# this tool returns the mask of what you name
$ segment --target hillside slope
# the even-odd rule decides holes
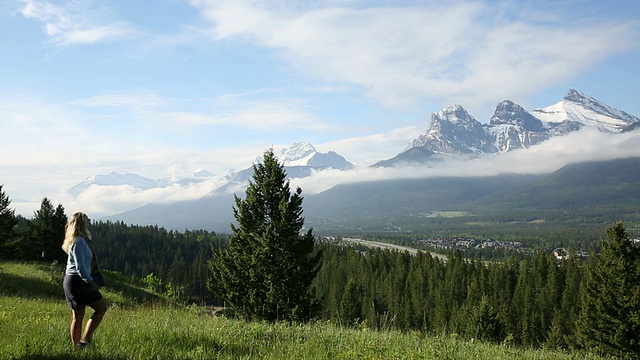
[[[393,223],[406,229],[409,223],[415,224],[417,218],[425,218],[431,213],[442,211],[462,211],[475,218],[490,215],[496,218],[509,218],[516,211],[534,212],[549,211],[562,213],[564,217],[555,219],[558,223],[580,219],[598,219],[598,223],[613,223],[619,220],[640,223],[640,158],[625,159],[591,162],[568,165],[550,174],[544,175],[502,175],[490,177],[398,180],[340,185],[315,196],[307,198],[305,202],[305,215],[311,226],[322,228],[366,228],[367,224]],[[461,222],[472,221],[463,216]]]
[[[29,299],[45,299],[61,303],[66,305],[62,285],[64,274],[64,264],[30,263],[0,260],[0,296],[5,296]],[[129,280],[118,273],[105,270],[103,272],[107,286],[100,291],[110,304],[124,307],[128,307],[145,303],[165,303],[164,299],[159,295],[133,285]]]
[[[581,209],[590,209],[595,212],[605,209],[618,209],[622,212],[630,208],[636,211],[640,208],[640,157],[614,160],[589,162],[567,165],[557,171],[534,182],[493,193],[475,202],[470,208],[480,208],[500,210],[526,209],[530,210],[551,209],[569,211]]]
[[[7,359],[195,359],[356,359],[360,358],[375,359],[507,359],[577,359],[596,360],[605,358],[586,352],[562,352],[546,349],[528,349],[461,339],[454,335],[430,336],[420,332],[384,331],[372,331],[365,324],[357,328],[344,328],[329,322],[299,324],[252,322],[214,317],[195,307],[163,306],[142,306],[131,308],[111,306],[91,345],[80,352],[72,348],[68,339],[70,312],[64,301],[57,297],[43,296],[40,290],[42,283],[58,286],[49,279],[46,265],[0,261],[0,359]],[[14,286],[22,281],[21,294],[9,294],[5,286],[8,279]]]

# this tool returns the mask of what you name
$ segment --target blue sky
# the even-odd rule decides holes
[[[461,104],[480,121],[487,123],[497,103],[509,98],[529,110],[559,102],[570,86],[633,115],[640,116],[640,1],[377,1],[343,0],[311,1],[216,1],[212,0],[74,1],[7,0],[0,7],[0,131],[4,136],[1,144],[0,183],[20,212],[30,214],[45,195],[73,210],[96,199],[65,199],[64,191],[95,173],[131,172],[154,178],[182,175],[202,167],[218,175],[248,167],[266,148],[287,146],[296,141],[310,141],[320,152],[334,150],[361,167],[398,154],[410,140],[425,132],[431,113],[453,104]]]

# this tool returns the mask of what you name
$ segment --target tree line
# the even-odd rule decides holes
[[[61,246],[66,224],[68,219],[64,208],[60,203],[56,208],[48,198],[43,198],[40,209],[35,212],[33,219],[27,219],[19,215],[15,215],[15,210],[10,207],[11,201],[2,189],[0,184],[0,259],[13,258],[27,260],[38,260],[50,262],[55,261],[59,262],[66,261],[66,254],[61,250]]]

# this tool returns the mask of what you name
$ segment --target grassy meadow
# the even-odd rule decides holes
[[[59,266],[0,261],[0,359],[603,359],[593,354],[585,353],[567,353],[543,349],[528,349],[456,339],[456,335],[428,336],[418,332],[372,331],[363,326],[349,329],[322,322],[299,324],[248,322],[213,316],[200,307],[169,304],[155,294],[131,286],[117,274],[107,273],[106,280],[109,286],[103,292],[110,308],[90,347],[80,350],[72,348],[69,337],[70,310],[65,303],[61,285],[62,277]]]

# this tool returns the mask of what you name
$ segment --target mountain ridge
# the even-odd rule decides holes
[[[415,163],[424,163],[436,155],[452,156],[464,154],[470,155],[495,154],[526,148],[539,144],[556,136],[562,136],[586,127],[593,127],[605,132],[620,133],[640,122],[640,118],[605,104],[571,87],[561,101],[547,107],[535,109],[532,114],[511,100],[505,100],[497,104],[494,114],[488,123],[484,124],[477,120],[460,105],[450,106],[432,114],[430,123],[426,133],[412,139],[401,153],[389,159],[378,162],[373,167],[390,167]],[[411,156],[402,154],[419,146],[431,152],[424,151],[422,159],[414,149]]]
[[[231,171],[223,177],[219,177],[205,169],[200,168],[187,175],[178,176],[171,178],[160,178],[156,179],[133,173],[121,173],[113,171],[108,174],[99,174],[88,177],[79,183],[68,189],[67,193],[76,196],[87,190],[92,186],[128,186],[140,190],[147,190],[166,187],[176,184],[184,187],[201,183],[212,179],[225,180],[226,184],[220,186],[216,190],[240,186],[250,179],[252,166],[237,172]],[[355,165],[349,162],[345,158],[333,151],[322,153],[318,152],[310,142],[294,142],[290,147],[279,150],[279,157],[288,171],[290,177],[308,177],[314,172],[328,169],[347,170],[355,169]]]

